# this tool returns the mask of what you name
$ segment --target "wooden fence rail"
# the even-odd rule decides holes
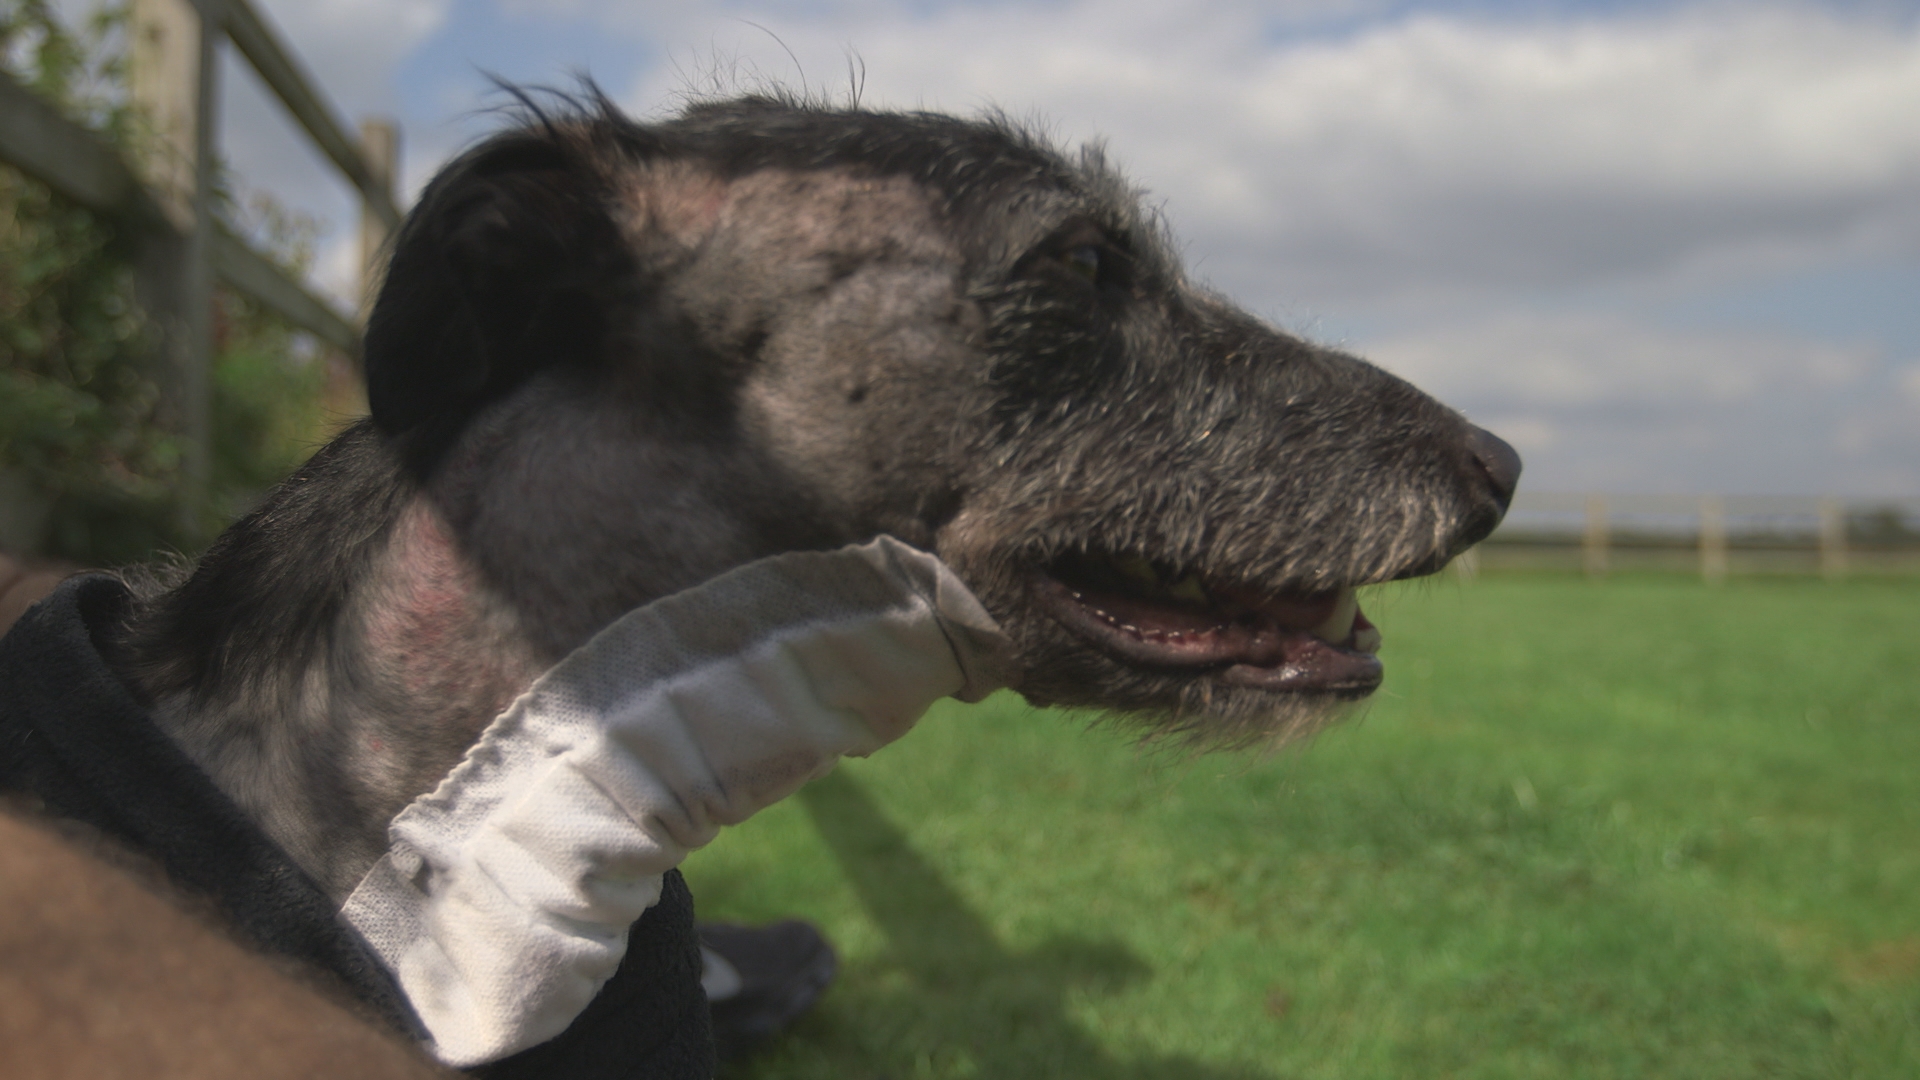
[[[150,161],[130,162],[99,136],[66,118],[13,79],[0,74],[0,158],[60,195],[115,222],[129,239],[141,304],[157,332],[164,359],[165,419],[184,442],[182,522],[199,520],[211,472],[211,290],[216,279],[336,349],[358,356],[361,313],[341,311],[332,301],[287,274],[217,218],[212,197],[217,148],[216,83],[220,45],[230,40],[300,127],[361,196],[362,297],[371,286],[374,257],[402,216],[394,195],[396,132],[389,122],[363,124],[364,146],[354,140],[298,61],[247,0],[132,0],[130,80],[134,103],[151,119],[160,143]]]
[[[320,95],[296,58],[277,38],[248,0],[193,0],[206,25],[220,27],[317,146],[362,195],[364,205],[390,229],[399,225],[402,214],[395,200],[392,173],[370,158],[364,147],[351,138],[333,110]]]
[[[1920,498],[1845,500],[1829,497],[1522,493],[1499,530],[1479,547],[1473,567],[1576,567],[1596,579],[1619,569],[1693,567],[1708,583],[1723,583],[1731,573],[1815,573],[1834,580],[1855,572],[1920,573]]]
[[[173,222],[118,152],[98,136],[57,114],[50,106],[6,75],[0,73],[0,158],[69,200],[130,227],[149,243],[155,238],[180,239]],[[335,347],[351,352],[358,347],[358,330],[351,319],[217,222],[211,257],[216,274],[229,286],[256,299],[288,321]]]

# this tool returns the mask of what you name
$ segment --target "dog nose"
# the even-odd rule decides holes
[[[1467,440],[1470,451],[1490,482],[1494,494],[1503,512],[1510,506],[1522,468],[1521,458],[1512,446],[1485,429],[1470,425]]]

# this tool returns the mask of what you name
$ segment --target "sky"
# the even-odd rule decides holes
[[[1407,377],[1520,447],[1529,491],[1826,494],[1860,498],[1920,496],[1920,2],[1419,2],[1415,0],[1059,0],[1023,3],[896,0],[256,0],[345,116],[391,115],[403,129],[403,187],[415,192],[448,156],[501,124],[490,77],[561,86],[586,73],[636,116],[666,117],[692,96],[771,82],[844,96],[857,81],[864,106],[972,112],[996,107],[1040,123],[1064,146],[1099,138],[1171,222],[1195,275],[1285,329],[1357,353]],[[351,289],[357,213],[345,187],[236,57],[226,60],[221,142],[242,187],[265,191],[322,222],[318,276],[336,291]]]

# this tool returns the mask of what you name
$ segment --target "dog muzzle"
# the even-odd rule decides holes
[[[491,1061],[558,1036],[587,1007],[625,955],[628,928],[660,895],[663,874],[718,833],[829,771],[841,755],[864,756],[904,734],[933,702],[948,695],[975,702],[1005,683],[1008,644],[989,615],[944,564],[930,555],[886,537],[833,552],[790,553],[755,562],[625,615],[549,671],[496,720],[436,790],[410,804],[390,826],[390,848],[346,901],[342,914],[394,974],[426,1030],[433,1055],[456,1068]]]

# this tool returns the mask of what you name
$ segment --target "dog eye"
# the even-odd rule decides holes
[[[1062,260],[1069,270],[1091,282],[1098,282],[1102,253],[1098,245],[1086,244],[1073,247],[1064,253]]]

